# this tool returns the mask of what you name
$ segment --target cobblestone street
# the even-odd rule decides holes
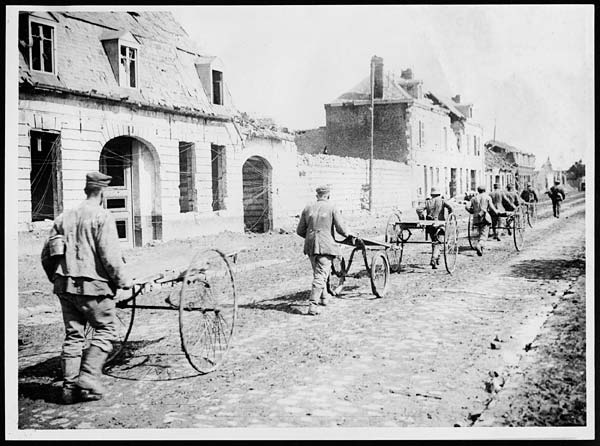
[[[400,273],[392,274],[389,292],[383,299],[373,297],[367,278],[348,279],[343,296],[332,300],[318,317],[305,316],[310,280],[310,263],[301,253],[301,239],[293,234],[204,238],[202,243],[233,244],[243,241],[248,249],[238,257],[239,308],[234,342],[222,367],[215,373],[196,377],[180,350],[176,315],[150,311],[137,313],[133,336],[144,338],[160,333],[162,338],[153,351],[166,356],[167,373],[147,374],[143,380],[124,380],[118,372],[106,377],[107,395],[100,401],[72,406],[59,405],[59,358],[62,323],[56,298],[46,295],[43,312],[38,301],[21,294],[19,313],[19,429],[125,428],[290,427],[467,427],[480,424],[527,358],[535,352],[529,349],[555,307],[577,287],[585,304],[585,204],[582,194],[572,194],[560,219],[553,219],[546,205],[535,228],[526,230],[524,250],[516,252],[510,236],[499,242],[490,241],[482,259],[469,249],[467,239],[461,237],[457,271],[452,275],[428,267],[429,247],[407,246]],[[143,256],[156,256],[158,264],[171,262],[188,242],[174,243],[127,252],[128,262],[141,268]],[[49,292],[50,284],[20,277],[20,290],[36,288]],[[381,222],[360,232],[381,236]],[[36,260],[34,254],[20,257],[20,267]],[[462,219],[461,236],[467,231]],[[29,274],[41,272],[36,265]]]

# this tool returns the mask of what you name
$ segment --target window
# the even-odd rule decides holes
[[[30,178],[32,221],[42,221],[46,219],[53,220],[62,210],[62,172],[61,165],[62,161],[60,135],[48,132],[30,131],[30,159],[31,163]]]
[[[30,24],[30,65],[32,70],[50,73],[54,73],[54,27],[32,21]]]
[[[424,122],[420,121],[418,121],[418,144],[420,148],[424,148],[425,142],[424,126]]]
[[[473,154],[476,155],[478,150],[477,147],[477,136],[475,135],[473,135]]]
[[[180,213],[191,212],[195,210],[195,193],[196,191],[194,181],[194,153],[195,145],[190,142],[179,141],[179,175],[180,181],[179,185],[180,193],[179,201],[180,207]]]
[[[119,76],[120,84],[122,87],[137,88],[137,49],[122,45],[120,47],[120,55]]]
[[[447,129],[445,126],[443,129],[443,148],[446,152],[448,149],[448,136]]]
[[[211,145],[211,159],[212,181],[212,207],[213,211],[223,210],[226,209],[225,202],[226,191],[225,186],[226,173],[225,168],[226,168],[225,161],[225,147],[223,146]]]
[[[459,134],[461,133],[457,134],[457,149],[460,153],[461,149],[461,134]]]
[[[212,72],[212,78],[213,100],[213,104],[224,105],[223,98],[223,76],[222,72],[214,70]]]

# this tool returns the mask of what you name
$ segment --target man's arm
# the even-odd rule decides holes
[[[493,201],[490,197],[488,200],[488,207],[487,211],[491,211],[493,214],[497,214],[499,213],[498,210],[493,203]]]
[[[307,223],[305,213],[306,215],[306,208],[302,211],[301,215],[300,220],[297,227],[296,232],[300,237],[304,238],[306,237],[307,227]]]
[[[108,214],[104,217],[99,219],[96,237],[96,247],[97,253],[105,270],[116,287],[125,289],[133,287],[132,280],[126,275],[117,232],[115,220],[112,215]]]
[[[337,208],[334,208],[333,213],[333,223],[337,232],[343,236],[347,237],[352,234],[346,229],[345,225],[341,216],[341,214]]]

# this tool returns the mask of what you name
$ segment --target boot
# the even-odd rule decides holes
[[[311,301],[309,304],[309,308],[307,314],[313,316],[320,314],[320,310],[318,308],[318,304],[315,302]]]
[[[109,354],[93,344],[85,351],[77,384],[80,391],[82,400],[86,401],[99,400],[103,397],[104,389],[100,381],[104,364]]]
[[[63,404],[72,404],[78,401],[79,397],[79,390],[76,384],[79,376],[81,361],[81,357],[75,358],[65,358],[61,359],[61,366],[63,375],[62,400]]]
[[[437,269],[438,267],[437,268],[437,263],[435,259],[432,259],[430,263],[430,264],[432,267],[432,269]]]

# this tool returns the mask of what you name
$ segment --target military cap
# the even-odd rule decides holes
[[[104,174],[100,172],[90,172],[86,174],[86,187],[99,188],[107,187],[111,183],[112,177]]]
[[[512,190],[514,186],[512,183],[510,183],[507,185],[507,189],[509,190]]]
[[[531,183],[526,183],[528,184],[525,186],[530,187],[533,185]]]
[[[434,187],[431,188],[430,196],[431,195],[440,195],[440,191],[439,188],[434,186]]]
[[[497,189],[500,187],[499,183],[494,183],[493,186],[496,190]]]
[[[321,185],[316,188],[316,193],[320,195],[322,195],[330,193],[330,186],[328,185]]]
[[[558,185],[560,184],[560,180],[555,179],[554,182],[557,186]]]

